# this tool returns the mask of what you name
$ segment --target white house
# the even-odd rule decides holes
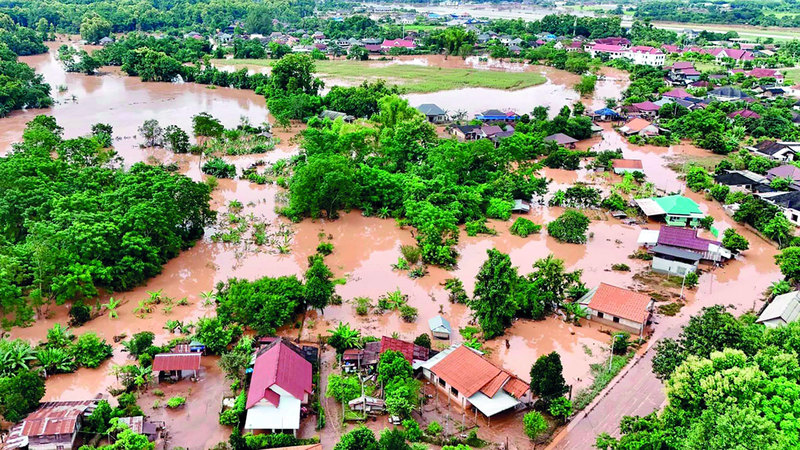
[[[653,251],[652,270],[655,272],[684,277],[687,273],[696,271],[702,256],[698,253],[664,245],[657,245],[651,250]]]
[[[312,392],[312,364],[279,338],[267,347],[260,350],[257,354],[248,391],[246,406],[247,413],[244,426],[245,432],[283,432],[295,435],[300,427],[301,406],[309,403],[309,397]]]

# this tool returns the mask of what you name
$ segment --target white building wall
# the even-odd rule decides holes
[[[671,274],[669,275],[683,276],[689,272],[695,272],[697,268],[697,264],[689,264],[677,261],[669,260],[655,256],[653,257],[652,264],[652,270],[657,272]]]

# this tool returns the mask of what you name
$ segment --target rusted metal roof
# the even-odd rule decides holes
[[[153,362],[153,371],[159,372],[164,371],[191,370],[199,370],[201,361],[201,353],[161,353],[155,355]]]
[[[70,435],[76,432],[77,426],[80,416],[95,409],[98,399],[93,400],[44,402],[40,404],[39,408],[27,416],[23,421],[16,424],[10,431],[4,448],[11,449],[26,447],[30,438],[41,437],[50,437],[62,435]]]
[[[385,336],[382,336],[380,344],[380,352],[382,355],[385,351],[390,350],[397,351],[403,354],[406,359],[411,363],[415,360],[427,361],[430,356],[430,349],[405,341]]]

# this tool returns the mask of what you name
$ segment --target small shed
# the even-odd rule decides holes
[[[449,339],[452,333],[452,329],[450,323],[444,318],[440,315],[437,315],[429,319],[429,325],[432,334],[434,338],[443,339]]]
[[[333,121],[340,119],[347,123],[352,123],[355,119],[355,117],[347,114],[343,112],[334,111],[330,110],[323,110],[319,117],[323,119],[329,119]]]
[[[514,205],[512,209],[512,213],[516,213],[525,214],[529,213],[532,207],[522,199],[514,199]]]
[[[383,414],[386,410],[386,405],[384,400],[377,398],[363,395],[348,402],[350,409],[354,411],[364,412],[368,414]]]
[[[174,377],[179,380],[183,378],[183,371],[192,371],[196,379],[200,366],[202,354],[195,352],[188,353],[164,353],[156,354],[153,360],[153,371],[158,373],[157,377],[159,381],[163,378],[170,378]]]

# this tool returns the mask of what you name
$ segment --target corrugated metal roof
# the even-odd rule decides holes
[[[703,252],[709,251],[709,245],[713,244],[718,245],[722,243],[697,237],[698,231],[694,229],[683,228],[670,226],[661,226],[658,237],[657,244],[668,245],[674,247],[683,248]]]
[[[657,255],[661,254],[694,261],[699,261],[702,257],[700,254],[678,248],[665,245],[657,245],[653,248],[653,252]]]
[[[629,159],[613,159],[612,162],[612,168],[638,169],[642,169],[643,165],[641,160]]]
[[[164,371],[191,370],[199,370],[201,361],[201,353],[159,353],[161,354],[156,354],[153,360],[153,371],[159,372]]]
[[[421,360],[423,361],[429,359],[430,353],[430,349],[405,341],[385,336],[382,336],[380,343],[380,352],[382,355],[385,351],[390,350],[397,351],[403,354],[406,359],[411,363],[415,360]]]
[[[779,319],[785,323],[793,322],[800,317],[800,292],[795,291],[777,296],[771,301],[757,319],[758,323],[773,321]]]
[[[19,448],[27,446],[29,437],[67,435],[71,435],[76,431],[78,420],[80,416],[93,410],[97,403],[97,398],[92,400],[44,402],[40,404],[39,408],[30,414],[22,421],[13,426],[3,447],[9,449]]]
[[[311,363],[290,348],[280,339],[256,358],[248,394],[246,407],[249,409],[259,401],[267,397],[271,387],[277,385],[297,399],[302,401],[305,393],[312,393],[312,370]]]

